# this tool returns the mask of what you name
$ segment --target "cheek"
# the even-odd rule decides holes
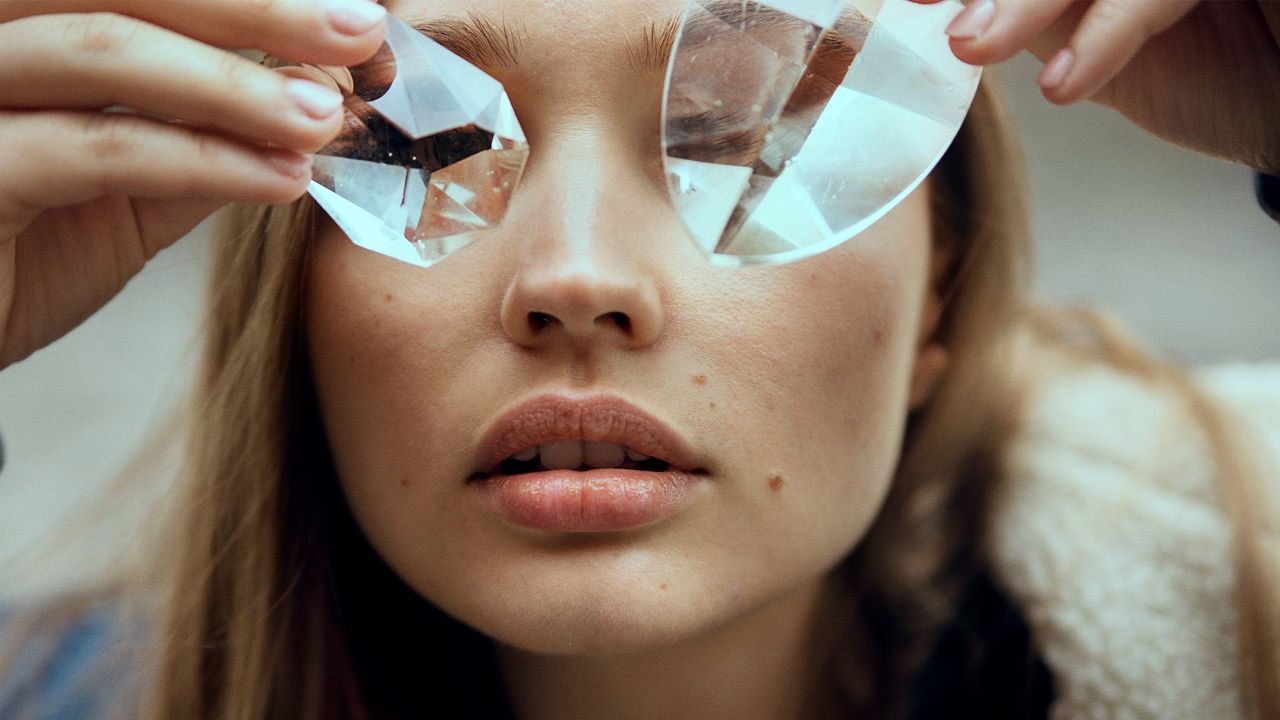
[[[749,271],[745,279],[735,278],[701,298],[702,308],[687,315],[707,319],[693,330],[708,350],[708,387],[721,380],[705,431],[731,446],[732,467],[755,510],[755,532],[769,532],[784,540],[784,552],[808,554],[830,563],[856,543],[878,511],[899,459],[927,271],[929,239],[926,213],[909,205],[870,232],[835,250],[793,265]]]
[[[355,247],[328,222],[319,235],[308,280],[305,327],[317,398],[337,470],[345,485],[348,478],[361,478],[359,488],[346,487],[353,504],[362,504],[365,495],[396,494],[423,475],[422,458],[443,457],[456,439],[456,427],[431,411],[432,402],[467,390],[461,365],[450,361],[478,343],[479,303],[475,287],[450,276],[434,276],[425,283],[424,271]]]

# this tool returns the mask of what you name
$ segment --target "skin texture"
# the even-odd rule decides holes
[[[506,227],[427,274],[352,248],[329,227],[320,243],[307,322],[327,422],[353,505],[378,549],[426,596],[511,645],[504,667],[526,716],[715,716],[777,715],[792,704],[816,578],[859,538],[881,498],[907,405],[923,399],[946,356],[923,342],[938,311],[927,281],[928,243],[922,196],[914,198],[856,245],[786,268],[729,272],[703,267],[660,200],[654,142],[657,79],[631,75],[617,27],[641,28],[679,8],[676,0],[607,3],[571,0],[470,2],[423,0],[424,12],[455,16],[474,10],[523,22],[530,63],[495,73],[508,85],[536,150]],[[254,47],[291,61],[339,65],[361,62],[378,48],[381,23],[355,33],[338,27],[331,2],[238,0],[0,0],[0,223],[0,369],[54,341],[110,299],[151,257],[227,201],[286,202],[304,192],[309,152],[326,144],[338,130],[340,115],[301,108],[281,77],[255,64],[211,53],[214,47]],[[1276,3],[1151,0],[997,0],[987,29],[952,41],[961,60],[995,63],[1028,46],[1045,60],[1068,47],[1076,60],[1045,93],[1059,103],[1093,96],[1164,138],[1276,173],[1280,18]],[[688,512],[631,537],[575,545],[516,534],[468,504],[458,486],[472,469],[464,459],[484,425],[512,401],[550,389],[616,391],[668,421],[709,457],[715,479]],[[537,337],[524,335],[513,318],[532,305],[581,320]],[[628,335],[595,318],[620,307],[648,322]],[[99,112],[115,104],[132,106],[148,116]],[[608,649],[629,651],[584,663]]]
[[[343,64],[364,61],[380,46],[385,20],[354,34],[325,4],[302,0],[198,0],[180,3],[137,0],[0,0],[0,145],[8,150],[0,156],[0,368],[22,359],[71,330],[110,299],[157,253],[229,201],[285,203],[303,194],[311,171],[308,153],[324,146],[339,130],[342,113],[305,108],[291,94],[285,77],[249,60],[220,51],[219,47],[257,48],[294,61]],[[114,105],[135,108],[140,114],[99,112]]]
[[[821,578],[862,537],[881,503],[898,457],[929,305],[930,236],[927,191],[921,190],[860,240],[809,260],[776,268],[712,269],[688,240],[664,193],[657,140],[662,75],[632,70],[615,28],[643,28],[681,10],[680,2],[620,3],[609,17],[582,1],[540,4],[537,14],[520,2],[431,3],[432,15],[476,13],[517,20],[526,30],[524,61],[511,68],[488,68],[508,87],[533,151],[504,225],[426,272],[357,248],[330,223],[323,225],[308,285],[307,331],[322,413],[345,493],[364,532],[397,573],[440,608],[509,646],[502,657],[518,702],[532,717],[582,714],[741,717],[796,706],[788,685],[800,673],[809,616]],[[468,485],[481,435],[509,406],[544,392],[619,394],[667,422],[705,458],[710,477],[694,502],[672,518],[636,531],[583,538],[517,529],[486,510]],[[534,332],[525,320],[529,312],[549,313],[561,321]],[[558,40],[569,22],[579,29],[572,45]],[[632,320],[628,331],[607,318],[620,311]],[[936,347],[922,366],[941,370]]]

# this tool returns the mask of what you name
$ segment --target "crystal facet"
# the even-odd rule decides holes
[[[351,68],[352,86],[346,97],[344,127],[338,138],[316,155],[309,193],[355,244],[415,265],[428,266],[501,222],[528,155],[528,144],[503,86],[496,80],[393,16],[389,21],[384,47],[368,63]]]
[[[863,231],[894,207],[923,181],[955,137],[976,91],[981,69],[959,62],[950,51],[945,27],[961,8],[956,0],[927,5],[901,0],[692,0],[687,9],[668,72],[663,123],[663,140],[669,189],[674,203],[695,241],[717,264],[732,265],[785,262],[829,249]]]

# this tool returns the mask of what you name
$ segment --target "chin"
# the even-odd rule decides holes
[[[452,584],[446,593],[423,592],[424,596],[450,615],[504,645],[533,654],[588,656],[620,655],[673,645],[730,621],[744,610],[743,592],[720,589],[704,570],[696,567],[674,568],[648,552],[611,549],[598,549],[571,559],[558,557],[513,562],[502,568],[491,568],[484,579]],[[470,591],[458,594],[455,589],[470,585]]]
[[[599,656],[632,654],[675,645],[709,630],[719,624],[716,613],[706,613],[706,608],[678,607],[665,598],[635,596],[624,599],[602,596],[565,598],[563,604],[553,608],[510,607],[494,616],[492,626],[482,618],[471,625],[503,645],[533,654],[557,656]]]

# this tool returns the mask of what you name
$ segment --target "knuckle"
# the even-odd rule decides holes
[[[110,114],[90,113],[82,118],[80,131],[84,140],[85,150],[97,165],[108,164],[135,156],[140,150],[139,130],[136,124]]]
[[[218,82],[226,92],[237,95],[241,95],[248,91],[256,73],[261,72],[268,72],[232,53],[221,53],[215,62],[212,71],[216,76]]]
[[[194,167],[209,167],[223,163],[227,152],[226,142],[210,134],[189,130],[188,134],[191,146],[192,159]]]
[[[1096,0],[1090,11],[1091,18],[1094,28],[1112,37],[1125,38],[1131,41],[1148,38],[1155,34],[1155,21],[1149,8],[1140,3],[1135,3],[1130,0]]]
[[[211,120],[221,115],[242,110],[246,98],[264,104],[270,82],[276,80],[269,75],[272,71],[264,69],[232,53],[223,52],[209,66],[208,90],[191,94],[192,110],[200,113],[201,117]]]
[[[140,26],[139,22],[123,16],[107,12],[96,12],[71,17],[66,27],[68,46],[82,53],[92,55],[112,55],[119,54],[126,50],[133,41]]]
[[[1117,22],[1122,20],[1125,14],[1125,8],[1123,0],[1096,0],[1091,7],[1090,12],[1098,23],[1106,25],[1113,25]]]
[[[260,18],[272,18],[276,17],[282,13],[282,0],[244,0],[247,6],[246,10],[254,16]]]

